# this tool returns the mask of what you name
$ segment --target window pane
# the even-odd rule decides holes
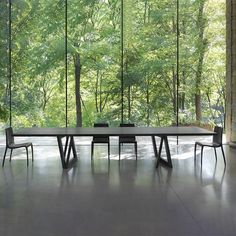
[[[50,127],[57,126],[65,126],[65,68],[64,64],[65,50],[64,44],[65,8],[63,1],[56,1],[38,0],[30,1],[14,1],[12,7],[12,106],[13,124],[15,127],[28,126],[46,126]]]
[[[8,19],[9,17],[8,12],[9,14],[8,7],[6,1],[1,1],[0,4],[0,10],[1,8],[0,15],[0,56],[1,54],[0,61],[0,118],[1,126],[6,122],[7,122],[9,105],[9,75],[8,77],[9,69],[9,55],[8,50],[9,40],[9,24]]]
[[[225,21],[225,1],[223,0],[193,1],[195,2],[180,0],[180,7],[180,68],[179,73],[180,77],[179,110],[179,120],[181,124],[219,124],[223,126],[224,122],[225,92],[225,70],[226,66],[225,41]]]
[[[177,124],[177,110],[179,124],[193,124],[205,123],[224,124],[225,85],[225,0],[209,0],[189,1],[179,0],[179,49],[177,43],[177,0],[131,0],[123,1],[123,12],[121,1],[113,0],[98,0],[85,1],[73,0],[52,2],[47,0],[23,0],[12,2],[12,59],[12,67],[9,66],[8,50],[8,7],[6,2],[1,1],[1,27],[0,32],[1,48],[1,60],[0,80],[1,100],[0,107],[6,114],[6,109],[9,105],[9,76],[12,72],[12,121],[14,127],[31,126],[92,126],[94,122],[108,122],[112,125],[117,126],[121,120],[133,122],[141,126],[163,126]],[[68,63],[66,72],[66,58]],[[66,124],[66,113],[68,118]]]
[[[69,116],[69,126],[91,126],[95,122],[107,121],[111,124],[118,122],[120,115],[120,25],[120,2],[113,0],[109,1],[105,0],[84,1],[72,0],[68,2],[68,79],[69,95],[68,93],[69,108],[68,112]]]
[[[176,107],[176,1],[171,0],[165,1],[154,1],[156,0],[144,1],[131,0],[125,1],[124,8],[124,43],[125,47],[124,54],[124,85],[125,111],[124,116],[126,121],[131,121],[143,126],[163,126],[175,123]]]

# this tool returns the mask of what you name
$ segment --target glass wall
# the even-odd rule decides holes
[[[11,55],[12,59],[12,81],[11,85],[12,97],[12,125],[18,127],[27,126],[63,126],[65,123],[65,65],[64,61],[65,55],[64,31],[65,25],[65,6],[63,1],[33,0],[32,1],[23,0],[13,2],[11,8],[12,21],[11,32],[12,51]]]
[[[8,9],[9,9],[6,1],[0,1],[0,10],[1,8],[0,15],[0,66],[0,121],[4,122],[10,122],[8,121],[9,112],[8,114],[9,102],[9,54],[8,50],[9,46],[9,13]]]
[[[25,127],[38,126],[42,127],[85,126],[92,126],[94,122],[109,122],[111,126],[117,126],[121,121],[134,123],[140,126],[159,126],[197,124],[224,124],[225,81],[225,0],[165,0],[161,1],[151,0],[60,0],[56,1],[42,0],[22,1],[1,1],[1,38],[1,65],[0,76],[1,102],[0,107],[8,120],[0,117],[3,124],[10,123],[15,127]]]
[[[212,126],[216,123],[224,127],[225,101],[226,57],[225,31],[226,33],[225,4],[225,0],[209,0],[189,1],[179,0],[179,27],[180,31],[179,40],[179,99],[178,103],[179,111],[179,124],[206,124]]]
[[[68,93],[68,116],[69,126],[92,126],[94,122],[108,122],[115,125],[120,119],[120,93],[121,37],[121,28],[120,1],[115,0],[105,1],[82,1],[72,0],[68,2]]]
[[[126,121],[131,121],[143,126],[160,126],[175,124],[176,114],[176,25],[176,1],[171,0],[167,1],[154,1],[156,0],[144,1],[130,0],[124,2],[124,61],[123,65],[124,71],[124,117]]]

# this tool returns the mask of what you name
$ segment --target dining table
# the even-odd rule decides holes
[[[16,131],[13,135],[17,137],[56,137],[62,166],[63,169],[67,169],[73,167],[78,158],[76,150],[75,145],[74,137],[103,136],[151,136],[153,148],[156,159],[156,168],[161,164],[171,168],[173,167],[172,162],[170,149],[169,144],[168,137],[173,136],[199,136],[214,135],[215,132],[204,128],[193,126],[170,126],[168,127],[63,127],[47,128],[39,127],[23,128]],[[165,146],[165,150],[166,154],[165,159],[162,155],[163,145]],[[159,137],[159,147],[157,147],[157,137]]]

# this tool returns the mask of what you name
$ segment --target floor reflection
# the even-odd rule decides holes
[[[174,236],[201,235],[218,236],[223,235],[232,236],[236,234],[235,224],[236,214],[236,174],[236,151],[224,146],[227,159],[226,169],[220,155],[216,163],[213,150],[205,149],[203,163],[201,167],[199,154],[194,162],[193,147],[190,143],[184,144],[180,143],[178,147],[172,145],[173,168],[168,168],[160,165],[156,170],[155,165],[155,159],[152,146],[148,143],[140,144],[138,148],[138,159],[136,159],[132,148],[124,146],[121,161],[118,160],[118,149],[117,145],[112,145],[110,162],[107,157],[107,146],[96,147],[93,160],[91,160],[90,145],[77,145],[78,160],[75,166],[67,170],[62,170],[57,146],[35,146],[35,162],[27,168],[25,159],[17,158],[13,159],[11,165],[8,161],[0,173],[0,235],[12,236],[17,235],[31,236],[52,235],[62,236],[67,235],[80,235],[97,236],[110,235],[114,236],[123,235],[167,235]]]
[[[95,158],[91,160],[79,160],[77,166],[72,168],[68,170],[63,170],[61,176],[60,187],[68,189],[68,186],[72,186],[81,185],[89,187],[93,187],[96,183],[98,181],[102,182],[102,185],[106,185],[110,189],[116,190],[120,188],[127,183],[128,178],[129,187],[131,185],[134,187],[151,187],[157,184],[157,183],[162,184],[168,183],[171,177],[172,169],[170,168],[160,166],[157,170],[155,167],[155,159],[145,160],[126,159],[120,160],[109,160],[105,158]]]

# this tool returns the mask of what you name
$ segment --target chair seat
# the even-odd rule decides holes
[[[132,135],[129,135],[125,136],[119,136],[119,160],[120,160],[121,144],[126,143],[130,143],[134,144],[135,149],[136,159],[137,161],[137,144],[136,137]],[[134,127],[136,126],[132,123],[122,123],[121,122],[120,127]]]
[[[33,144],[29,142],[26,143],[22,143],[18,144],[14,143],[15,144],[9,144],[8,147],[11,148],[16,148],[29,147]]]
[[[224,161],[225,167],[226,165],[226,161],[224,151],[223,149],[222,142],[223,128],[218,126],[215,126],[214,129],[215,134],[213,135],[212,142],[206,142],[208,143],[202,142],[195,142],[194,151],[194,158],[196,161],[196,149],[198,145],[201,147],[201,167],[202,165],[203,149],[206,145],[206,147],[210,147],[214,148],[215,154],[215,158],[217,162],[217,155],[216,148],[220,147],[221,148]]]
[[[218,143],[213,143],[215,142],[210,143],[198,142],[196,142],[196,145],[202,146],[213,147],[219,147],[222,146]]]
[[[109,137],[94,137],[92,141],[92,143],[109,143]]]
[[[105,134],[102,136],[95,136],[97,135],[93,136],[93,137],[91,148],[91,161],[93,157],[94,145],[96,143],[106,143],[108,146],[108,158],[110,161],[110,142],[109,135],[105,135]],[[109,124],[107,123],[94,123],[94,127],[97,127],[97,129],[104,127],[109,127]]]
[[[122,143],[136,143],[136,141],[135,137],[127,137],[129,136],[122,137],[122,135],[119,139],[119,142]]]
[[[2,168],[4,165],[7,152],[8,149],[11,149],[9,161],[11,162],[12,154],[13,150],[19,148],[26,148],[27,160],[27,167],[29,163],[28,148],[29,147],[31,147],[32,157],[32,163],[34,158],[33,155],[33,146],[32,142],[19,143],[15,143],[14,138],[13,131],[12,127],[9,127],[5,129],[6,139],[6,146],[4,154],[2,164]]]

